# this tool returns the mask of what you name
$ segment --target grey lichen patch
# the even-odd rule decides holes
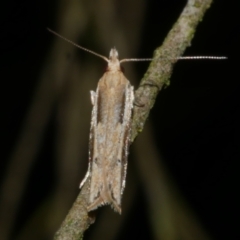
[[[164,82],[164,88],[168,88],[166,87],[170,86],[170,79],[166,79]]]

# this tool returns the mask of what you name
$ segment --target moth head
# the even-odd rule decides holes
[[[118,59],[118,52],[115,47],[110,50],[109,59],[111,60]]]
[[[108,65],[107,71],[117,71],[121,70],[120,63],[118,57],[118,50],[117,52],[116,48],[112,48],[110,51]]]

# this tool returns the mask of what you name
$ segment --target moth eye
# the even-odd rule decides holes
[[[120,66],[121,71],[124,73],[125,73],[125,70],[123,66]]]
[[[121,164],[121,160],[119,159],[117,159],[117,164]]]

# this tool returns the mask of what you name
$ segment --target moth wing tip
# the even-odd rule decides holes
[[[96,200],[89,204],[87,208],[88,212],[95,210],[99,207],[103,206],[104,205],[108,204],[108,203],[103,201],[103,198],[102,200],[99,196]]]
[[[89,212],[95,210],[99,207],[106,205],[111,205],[111,206],[115,212],[119,213],[121,215],[122,210],[121,209],[121,205],[117,203],[117,202],[113,200],[109,201],[104,201],[103,199],[99,198],[95,200],[95,201],[88,205],[87,210]]]

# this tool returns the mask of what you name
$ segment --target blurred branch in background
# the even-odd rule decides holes
[[[57,38],[53,47],[47,58],[41,74],[38,86],[23,127],[20,137],[11,157],[9,166],[3,186],[1,190],[1,203],[0,207],[1,219],[0,223],[1,240],[9,239],[17,213],[21,199],[23,195],[31,169],[37,156],[44,137],[45,130],[56,105],[62,106],[63,91],[69,83],[72,83],[74,78],[79,81],[79,76],[74,70],[76,66],[66,58],[66,52],[73,54],[77,50],[72,46],[64,43]],[[49,218],[53,218],[59,215],[63,217],[62,210],[67,209],[63,205],[68,202],[67,198],[63,198],[63,194],[71,198],[74,191],[65,185],[69,183],[68,179],[72,179],[76,173],[73,169],[76,169],[75,165],[71,166],[71,162],[76,159],[65,155],[65,149],[66,145],[56,146],[56,148],[62,148],[62,153],[56,153],[63,157],[66,157],[65,162],[70,162],[69,165],[73,170],[69,175],[68,168],[64,168],[61,158],[56,160],[56,168],[59,175],[59,179],[65,181],[64,184],[59,183],[55,193],[47,200],[48,204],[45,208],[45,229],[39,229],[39,218],[32,217],[36,220],[35,226],[31,223],[31,231],[27,230],[28,237],[24,239],[28,239],[31,232],[36,239],[35,233],[39,232],[39,239],[43,239],[43,236],[49,235],[48,228],[51,235],[53,230],[50,225],[52,224],[56,227],[54,220],[50,221]],[[66,2],[62,1],[60,5],[60,11],[64,12],[65,16],[61,19],[62,23],[59,20],[59,25],[65,25],[72,27],[62,32],[76,40],[85,27],[86,17],[84,14],[79,14],[83,9],[77,1],[70,1]],[[64,141],[66,136],[62,136],[61,140],[59,135],[57,141]],[[57,131],[58,135],[62,134],[60,126]],[[59,206],[58,211],[54,212],[54,206]],[[77,140],[78,147],[83,148],[81,144]],[[71,113],[64,115],[66,119]],[[55,195],[58,200],[55,203]],[[72,127],[66,124],[63,129],[67,126]],[[64,192],[60,193],[64,187]],[[52,214],[48,211],[52,209]],[[80,117],[80,126],[82,126],[81,121]],[[70,141],[69,136],[66,140]],[[80,92],[82,88],[78,88]],[[80,130],[84,131],[84,127]],[[71,195],[68,191],[72,191]]]
[[[1,240],[6,240],[10,238],[22,197],[25,190],[29,174],[37,156],[53,111],[57,108],[56,127],[55,154],[56,158],[55,167],[58,181],[54,191],[31,217],[16,239],[50,239],[64,217],[76,195],[77,187],[81,179],[79,173],[79,166],[86,166],[86,141],[88,137],[91,108],[88,93],[90,89],[94,89],[99,78],[98,67],[93,67],[92,62],[87,60],[83,63],[78,58],[76,53],[78,49],[54,37],[53,47],[48,56],[43,68],[35,95],[24,124],[20,138],[11,156],[8,170],[1,190],[0,215],[0,223]],[[91,28],[93,37],[99,46],[109,50],[109,43],[114,43],[121,51],[122,56],[134,56],[139,46],[139,39],[141,35],[141,29],[144,19],[146,1],[142,0],[126,1],[119,2],[115,1],[81,1],[73,0],[69,1],[60,1],[56,23],[57,27],[53,29],[76,43],[84,41],[84,36]],[[205,234],[188,208],[177,194],[167,175],[163,165],[157,154],[150,154],[154,157],[148,156],[148,166],[142,165],[146,159],[142,152],[144,144],[146,148],[145,152],[155,153],[155,149],[151,148],[151,130],[143,129],[146,140],[142,138],[134,148],[139,161],[135,161],[147,197],[149,205],[149,216],[155,239],[171,240],[184,239],[209,239]],[[180,17],[165,40],[161,48],[155,51],[154,59],[136,92],[136,106],[134,107],[132,140],[142,131],[149,112],[153,105],[157,94],[169,80],[172,71],[173,63],[172,59],[182,55],[184,51],[190,44],[198,23],[202,20],[204,13],[211,4],[212,0],[189,0]],[[87,186],[81,192],[58,233],[54,239],[78,239],[93,220],[84,209],[84,202],[87,197]],[[106,214],[96,220],[100,223],[91,235],[103,239],[116,239],[128,215],[128,211],[134,203],[134,197],[137,191],[128,191],[129,187],[137,185],[136,180],[130,178],[124,197],[128,200],[123,214],[120,218],[113,213]],[[127,77],[131,80],[135,78],[132,66]],[[110,223],[112,231],[105,231],[104,227]],[[83,177],[86,169],[80,169]],[[117,14],[121,10],[125,15]],[[191,222],[194,226],[189,230]],[[82,100],[87,99],[88,105]],[[89,79],[96,79],[94,83]],[[86,48],[91,48],[89,43]]]

